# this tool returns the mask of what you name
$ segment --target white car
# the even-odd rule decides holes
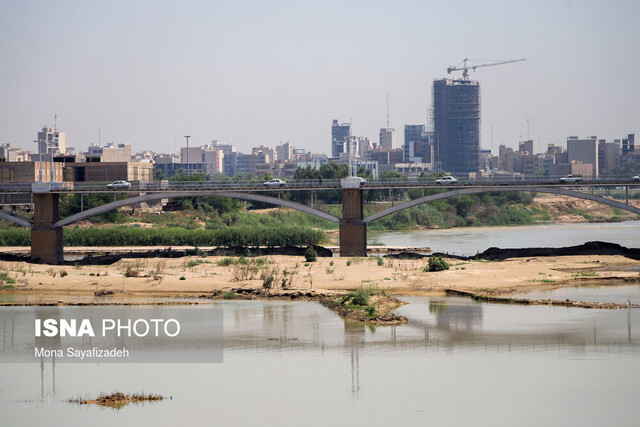
[[[631,179],[632,182],[640,182],[640,175],[635,175],[637,176],[633,176]]]
[[[129,182],[121,180],[117,180],[119,181],[115,181],[112,183],[107,185],[107,188],[113,190],[123,190],[128,189],[132,186]]]
[[[445,176],[435,180],[436,183],[439,184],[448,184],[455,183],[458,181],[455,177],[451,176]]]
[[[356,177],[359,178],[361,186],[363,184],[365,184],[367,183],[367,180],[361,177]]]
[[[561,183],[565,183],[582,182],[583,178],[582,179],[582,175],[575,175],[571,174],[560,178],[559,182]]]
[[[283,187],[286,185],[285,181],[281,180],[282,179],[275,178],[264,182],[263,185],[267,187]]]

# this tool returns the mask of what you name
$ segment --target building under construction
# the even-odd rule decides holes
[[[440,167],[446,171],[454,173],[466,173],[479,171],[480,165],[480,100],[479,81],[469,80],[469,70],[476,71],[477,68],[493,66],[525,61],[527,59],[519,59],[500,61],[484,61],[484,63],[468,63],[472,60],[465,58],[460,65],[447,67],[448,75],[455,71],[462,71],[462,79],[442,79],[434,81],[433,92],[434,129],[436,141],[435,155]]]
[[[462,173],[475,172],[479,169],[480,149],[480,94],[478,81],[463,79],[440,79],[433,82],[433,103],[435,142],[435,156],[442,170],[454,173]]]

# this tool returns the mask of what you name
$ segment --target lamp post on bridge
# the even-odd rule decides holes
[[[50,182],[54,182],[54,170],[53,153],[54,149],[53,144],[53,137],[49,144],[50,166]]]
[[[190,171],[189,154],[189,140],[190,136],[185,136],[186,140],[186,144],[187,152],[186,156],[187,168],[187,175],[190,175]]]
[[[40,139],[32,141],[38,143],[38,151],[39,171],[39,177],[38,181],[41,182],[43,181],[42,159],[42,156],[41,143],[45,141]]]

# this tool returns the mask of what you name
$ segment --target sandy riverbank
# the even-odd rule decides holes
[[[499,262],[448,260],[451,265],[449,270],[438,272],[424,272],[428,259],[410,260],[384,259],[381,266],[377,258],[319,258],[317,262],[307,263],[302,256],[275,256],[259,257],[265,260],[258,263],[255,258],[246,258],[248,264],[219,265],[223,257],[202,257],[126,259],[107,266],[53,266],[7,261],[0,262],[0,271],[16,282],[5,287],[4,293],[20,293],[55,298],[66,294],[65,301],[73,300],[74,296],[85,298],[97,291],[114,291],[116,296],[197,296],[215,291],[229,291],[235,288],[262,288],[265,276],[274,276],[275,290],[279,289],[284,277],[291,281],[290,288],[295,290],[334,291],[354,290],[362,286],[374,286],[401,294],[427,294],[442,293],[446,288],[497,295],[536,289],[560,287],[597,280],[619,283],[640,281],[640,262],[621,256],[568,256],[507,259]]]

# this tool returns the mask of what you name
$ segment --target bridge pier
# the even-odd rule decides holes
[[[33,193],[34,213],[33,224],[31,228],[31,258],[35,260],[39,260],[49,264],[57,264],[63,260],[63,231],[62,227],[54,227],[54,225],[59,219],[59,195],[54,193]]]
[[[367,257],[366,225],[363,221],[364,217],[363,204],[363,190],[356,188],[342,189],[342,196],[343,214],[340,223],[339,233],[340,247],[340,257],[349,257],[354,256],[363,257]]]

